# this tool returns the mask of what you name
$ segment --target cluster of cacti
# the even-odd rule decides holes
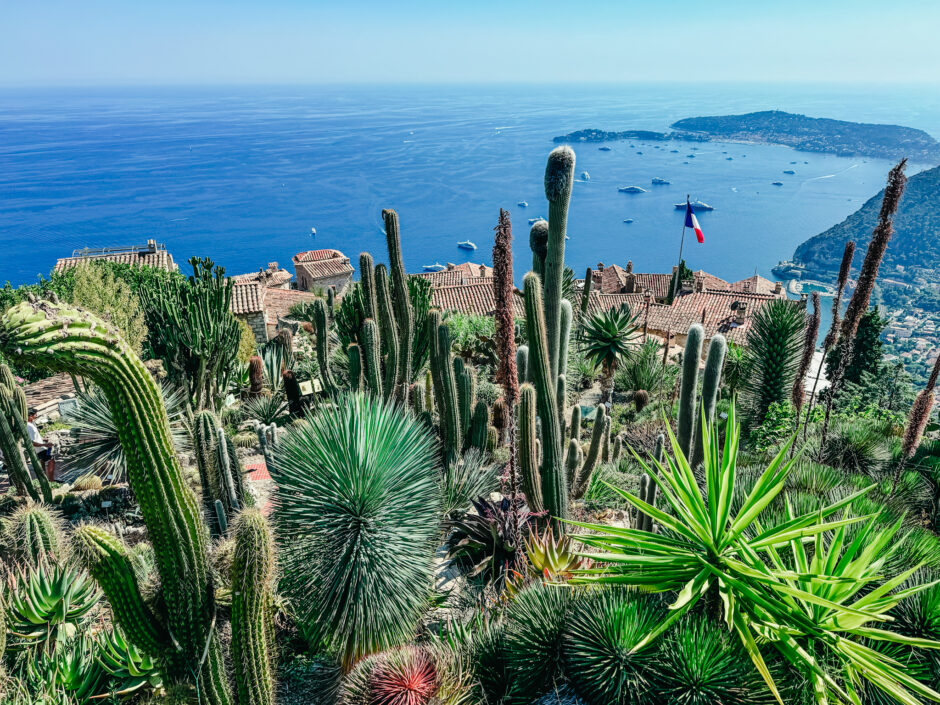
[[[274,682],[272,667],[275,654],[272,619],[273,597],[274,548],[272,535],[261,512],[255,509],[241,511],[232,527],[235,543],[235,553],[231,571],[232,607],[231,625],[232,633],[232,653],[238,705],[274,705]]]
[[[259,423],[254,427],[263,456],[267,465],[270,466],[273,450],[277,445],[277,426],[273,423],[267,425]]]
[[[702,440],[702,422],[713,424],[724,361],[728,346],[724,336],[716,333],[710,342],[703,376],[701,400],[698,395],[699,369],[704,341],[704,330],[700,324],[694,324],[689,329],[683,356],[677,425],[677,440],[685,456],[693,467],[701,463],[704,446]]]
[[[151,606],[144,604],[125,550],[105,532],[87,525],[76,533],[90,568],[108,596],[116,620],[138,646],[151,653],[160,654],[172,679],[197,681],[202,698],[212,705],[228,705],[231,695],[215,626],[214,595],[208,558],[209,534],[200,514],[198,501],[187,485],[173,447],[167,415],[157,384],[137,356],[113,328],[88,312],[50,302],[24,302],[7,310],[0,319],[0,349],[14,360],[37,367],[80,375],[96,383],[106,394],[127,460],[128,477],[150,535],[161,583],[160,619],[154,618]]]
[[[233,441],[224,431],[216,415],[210,411],[203,411],[195,414],[193,426],[193,436],[197,465],[200,477],[206,519],[214,534],[223,534],[229,518],[245,504],[247,494],[242,470]]]
[[[36,565],[47,558],[58,560],[62,558],[65,547],[60,522],[52,513],[46,505],[32,504],[21,508],[12,514],[6,523],[5,536],[11,556],[18,563]]]
[[[0,449],[9,478],[18,495],[27,496],[36,501],[40,501],[40,495],[36,491],[23,455],[25,453],[35,477],[39,482],[42,500],[47,503],[52,501],[51,489],[43,467],[38,458],[27,430],[27,403],[24,391],[16,382],[14,376],[7,365],[0,363]]]

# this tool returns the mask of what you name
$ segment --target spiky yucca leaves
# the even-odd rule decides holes
[[[64,552],[67,545],[63,535],[63,521],[46,506],[33,504],[23,506],[14,512],[5,523],[3,542],[14,563],[34,566],[47,559],[60,562],[64,557]]]
[[[557,538],[552,527],[549,527],[539,535],[533,529],[525,540],[526,557],[528,561],[530,574],[546,582],[562,583],[568,580],[575,570],[585,566],[586,560],[577,553],[569,536],[561,533]]]
[[[496,466],[489,461],[483,452],[476,448],[470,448],[457,461],[448,465],[441,477],[441,505],[442,513],[445,517],[456,512],[465,512],[471,508],[473,500],[482,497],[487,497],[493,492],[499,489],[499,480]]]
[[[283,396],[278,393],[270,396],[264,395],[244,401],[241,408],[246,418],[257,422],[264,425],[269,425],[283,418],[287,413],[287,405]]]
[[[656,598],[620,588],[607,588],[589,596],[574,606],[567,627],[563,652],[566,675],[575,688],[579,696],[592,705],[631,705],[642,702],[656,686],[656,654],[653,648],[637,648],[643,644],[646,635],[663,617],[663,611]]]
[[[271,669],[276,647],[270,640],[273,633],[271,609],[273,600],[274,543],[267,523],[259,509],[248,509],[239,513],[232,527],[235,543],[235,553],[231,571],[232,603],[232,654],[239,705],[274,705],[274,681]]]
[[[69,445],[67,452],[71,464],[82,471],[91,471],[115,483],[126,482],[126,464],[125,453],[120,442],[115,422],[104,390],[95,386],[90,390],[77,390],[77,405],[66,413],[65,418],[72,426],[70,433],[75,442]],[[183,450],[188,447],[187,431],[185,426],[187,394],[181,389],[173,389],[160,385],[160,391],[170,422],[174,449]]]
[[[875,477],[879,475],[891,458],[891,447],[892,437],[890,431],[882,424],[861,419],[852,419],[840,423],[831,431],[826,444],[819,449],[818,456],[820,463],[854,473]]]
[[[210,577],[208,555],[209,536],[195,495],[185,482],[172,445],[169,420],[157,385],[141,361],[114,329],[93,315],[70,306],[44,302],[24,302],[6,311],[0,318],[0,349],[17,361],[45,369],[65,371],[88,378],[103,389],[114,415],[119,437],[126,454],[129,483],[136,496],[154,548],[162,585],[162,614],[178,645],[167,665],[171,678],[190,681],[197,673],[201,693],[211,705],[228,705],[230,698],[220,646],[214,627],[214,592]]]
[[[434,659],[426,649],[413,646],[405,646],[365,659],[350,673],[343,686],[340,699],[341,705],[432,705],[441,687],[441,677]]]
[[[274,501],[276,528],[291,541],[281,552],[285,589],[297,599],[301,621],[310,634],[333,651],[347,669],[363,656],[402,643],[412,635],[430,589],[433,546],[438,534],[439,495],[434,443],[426,428],[406,411],[367,395],[357,394],[342,397],[335,406],[324,410],[287,430],[274,452],[272,474],[278,485]]]
[[[657,690],[664,702],[670,705],[758,705],[762,703],[772,703],[773,699],[739,642],[730,637],[723,625],[709,620],[701,615],[687,616],[678,623],[661,645],[656,669],[659,676],[656,680]]]
[[[561,682],[563,670],[563,648],[566,623],[569,611],[577,596],[576,591],[553,585],[537,582],[516,595],[507,610],[505,618],[504,653],[511,683],[510,702],[529,704]]]
[[[747,384],[749,411],[755,423],[761,424],[772,402],[785,402],[789,397],[801,357],[805,325],[805,313],[798,303],[785,300],[774,300],[761,307],[754,316],[747,334],[747,353],[749,373]]]
[[[637,329],[637,321],[639,314],[631,314],[629,307],[625,304],[619,308],[598,312],[582,321],[579,337],[581,349],[587,359],[602,370],[602,401],[608,401],[613,390],[614,378],[618,365],[630,358],[633,340]]]

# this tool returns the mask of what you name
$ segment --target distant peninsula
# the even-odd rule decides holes
[[[779,111],[764,111],[739,115],[686,118],[671,124],[672,132],[659,132],[643,130],[607,131],[596,129],[586,129],[553,138],[555,143],[600,142],[631,140],[654,141],[677,140],[703,142],[739,142],[783,145],[804,151],[849,156],[859,156],[892,159],[906,157],[915,162],[937,163],[940,159],[940,142],[922,130],[902,126],[861,123],[813,117]]]

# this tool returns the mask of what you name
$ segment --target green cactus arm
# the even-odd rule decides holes
[[[540,512],[544,510],[541,494],[541,482],[537,444],[536,415],[536,390],[530,383],[525,383],[520,388],[520,399],[518,407],[518,453],[521,479],[523,490],[530,508],[534,512]]]
[[[411,342],[415,334],[414,316],[402,256],[398,216],[394,210],[387,209],[382,212],[385,226],[392,291],[400,344],[398,380],[399,390],[399,402],[407,404],[410,385],[412,379],[413,353]]]
[[[82,525],[74,533],[76,552],[80,561],[102,588],[111,606],[114,618],[132,643],[147,654],[158,657],[171,648],[171,640],[168,632],[162,626],[142,597],[129,553],[120,540],[100,527],[89,525]]]
[[[397,326],[393,310],[388,274],[385,266],[381,264],[375,267],[375,276],[381,337],[386,350],[384,388],[384,399],[389,400],[396,396],[398,383],[399,363],[398,358],[402,347],[410,347],[407,345],[401,346],[398,336]]]
[[[556,382],[556,400],[558,415],[559,432],[563,435],[565,427],[565,416],[567,397],[567,381],[564,374],[558,374]]]
[[[21,455],[17,437],[9,424],[6,414],[0,409],[0,451],[4,459],[4,465],[7,471],[10,481],[20,496],[28,496],[35,501],[39,501],[39,495],[33,486],[27,469]]]
[[[590,485],[591,477],[601,457],[603,443],[609,421],[604,405],[599,405],[596,409],[589,448],[582,465],[577,474],[577,478],[572,481],[572,492],[574,497],[579,499],[583,497]]]
[[[584,284],[580,301],[580,308],[582,316],[587,315],[589,309],[590,297],[593,285],[593,274],[592,270],[589,266],[586,270]]]
[[[240,512],[232,526],[235,543],[235,554],[231,570],[232,600],[232,652],[236,685],[239,705],[274,705],[274,680],[271,669],[275,646],[269,642],[271,635],[271,609],[274,548],[270,530],[260,511],[253,509]]]
[[[217,441],[216,446],[217,453],[216,468],[216,486],[217,498],[223,499],[228,511],[237,511],[240,507],[238,498],[235,489],[235,483],[232,472],[232,463],[229,453],[228,439],[220,425],[216,430]]]
[[[336,391],[336,385],[333,380],[329,364],[329,315],[326,304],[320,299],[316,299],[313,304],[314,321],[316,340],[316,353],[324,392],[331,397]]]
[[[374,319],[368,317],[363,323],[360,332],[360,340],[364,361],[365,380],[370,393],[381,399],[383,395],[383,387],[381,373],[381,365],[380,338],[378,328]]]
[[[478,401],[474,408],[469,429],[469,433],[468,446],[478,448],[481,452],[487,450],[487,438],[489,426],[489,410],[486,404],[482,401]]]
[[[727,349],[726,338],[720,334],[715,334],[711,340],[709,345],[703,377],[700,413],[696,414],[695,425],[695,438],[692,453],[691,464],[693,469],[703,462],[704,450],[702,420],[710,426],[714,421],[721,376]]]
[[[360,390],[362,382],[363,368],[360,346],[355,343],[351,343],[347,349],[349,380],[351,390],[357,392]]]
[[[471,419],[476,401],[476,374],[474,368],[466,363],[462,358],[455,357],[453,363],[458,396],[458,410],[462,437],[469,433]]]
[[[15,446],[21,442],[34,475],[39,484],[43,503],[52,503],[52,491],[43,466],[39,459],[28,432],[27,426],[26,400],[22,388],[17,385],[11,389],[5,386],[0,389],[0,415],[5,415],[13,436],[12,442]],[[28,469],[24,467],[25,477],[30,497],[38,501],[29,476]]]
[[[566,298],[561,301],[560,318],[559,366],[558,364],[559,375],[566,375],[569,354],[570,338],[573,316],[573,310],[571,304]]]
[[[524,345],[519,345],[516,350],[517,372],[517,378],[520,385],[528,381],[531,381],[528,376],[528,346]]]
[[[582,416],[580,404],[575,404],[572,408],[571,412],[570,425],[568,431],[570,439],[580,440],[581,422],[581,418]]]
[[[194,493],[187,486],[172,445],[169,422],[158,387],[144,365],[115,330],[95,316],[70,306],[48,302],[23,302],[7,310],[0,319],[0,348],[13,359],[32,366],[78,374],[93,380],[106,394],[126,460],[129,482],[137,498],[153,544],[167,611],[167,624],[179,646],[179,655],[170,668],[178,675],[190,675],[188,669],[201,661],[208,642],[212,652],[214,612],[208,557],[208,534]],[[207,699],[219,705],[230,702],[225,690],[208,682]]]
[[[693,438],[695,412],[697,397],[698,375],[704,338],[704,330],[700,324],[694,324],[689,328],[682,363],[682,375],[680,387],[677,429],[677,436],[680,447],[687,458],[691,458],[691,449]]]
[[[560,372],[559,358],[561,322],[561,307],[565,260],[565,241],[569,205],[573,184],[575,165],[575,153],[570,147],[563,145],[552,150],[547,161],[544,180],[545,194],[549,204],[548,237],[543,286],[546,338],[548,345],[548,356],[553,377]]]
[[[567,518],[567,483],[562,455],[562,445],[558,419],[557,392],[556,388],[557,376],[552,374],[549,360],[540,282],[537,276],[530,272],[524,277],[524,296],[529,346],[529,366],[535,389],[538,414],[541,421],[542,459],[540,470],[542,502],[554,521]]]
[[[360,285],[361,289],[364,313],[364,318],[377,319],[378,313],[377,293],[375,284],[373,259],[370,253],[365,252],[360,254],[359,262],[360,266]]]
[[[547,248],[549,229],[548,222],[539,218],[530,228],[529,239],[530,248],[533,254],[533,260],[532,271],[536,273],[540,279],[544,279],[545,271],[545,262],[547,254]]]

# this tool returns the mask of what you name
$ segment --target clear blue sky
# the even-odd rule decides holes
[[[759,81],[940,81],[940,1],[800,0],[618,0],[557,2],[553,0],[384,0],[380,1],[254,0],[0,0],[0,85],[388,82],[533,82],[670,80]]]

